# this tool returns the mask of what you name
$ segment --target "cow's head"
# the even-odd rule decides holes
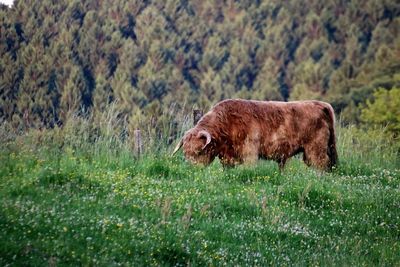
[[[186,159],[190,161],[191,163],[195,164],[208,165],[214,160],[215,156],[213,155],[211,146],[212,140],[211,134],[208,131],[204,130],[191,129],[185,134],[176,147],[173,153],[173,155],[183,146],[183,151]]]

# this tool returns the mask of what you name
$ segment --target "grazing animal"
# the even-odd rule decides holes
[[[324,170],[331,170],[337,163],[338,158],[336,149],[335,130],[335,118],[333,109],[330,104],[319,101],[296,101],[290,102],[262,101],[235,99],[228,99],[218,103],[207,113],[202,117],[195,127],[187,131],[174,150],[173,155],[182,147],[186,159],[195,164],[209,165],[217,156],[224,167],[232,167],[239,164],[256,162],[259,158],[277,161],[282,170],[286,162],[290,157],[302,152],[304,162],[308,165]]]

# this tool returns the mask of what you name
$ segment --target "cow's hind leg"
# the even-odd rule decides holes
[[[306,151],[308,150],[303,149],[303,161],[308,167],[312,166],[312,163],[310,158],[308,154],[311,152]]]
[[[308,166],[312,166],[322,170],[328,170],[330,161],[327,151],[326,147],[321,147],[317,144],[313,144],[306,146],[304,150],[303,159],[306,165]]]
[[[314,136],[311,142],[305,145],[304,146],[304,156],[303,154],[304,161],[308,166],[312,166],[317,168],[321,170],[329,170],[330,164],[330,159],[328,151],[329,132],[327,128],[321,128]]]

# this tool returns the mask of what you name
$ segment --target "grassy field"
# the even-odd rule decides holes
[[[350,127],[338,129],[340,165],[333,173],[320,173],[307,167],[297,158],[292,159],[283,173],[279,173],[276,163],[261,160],[257,166],[237,168],[225,171],[217,161],[207,168],[198,168],[185,163],[181,154],[174,158],[169,157],[170,147],[163,145],[151,149],[139,159],[135,159],[126,142],[117,138],[105,137],[90,141],[84,130],[67,133],[55,130],[46,132],[32,131],[18,138],[2,129],[0,153],[0,266],[7,266],[177,266],[266,265],[289,266],[400,266],[400,162],[395,150],[382,136],[369,136]]]

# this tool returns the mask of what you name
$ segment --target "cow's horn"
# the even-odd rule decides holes
[[[181,139],[175,148],[172,154],[172,156],[174,156],[182,146],[183,144],[183,139]]]
[[[203,145],[203,150],[211,141],[211,134],[208,132],[204,130],[201,130],[198,135],[198,137],[204,137],[206,138],[206,142],[204,146]]]

